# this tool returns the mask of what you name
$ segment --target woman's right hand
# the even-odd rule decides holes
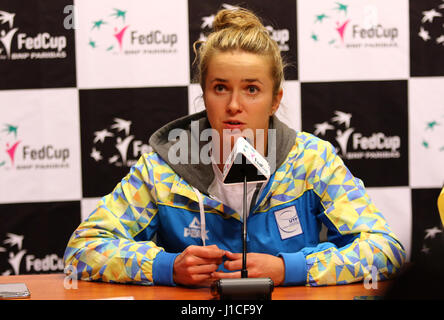
[[[173,280],[176,284],[180,284],[190,286],[210,286],[214,279],[212,279],[211,274],[216,271],[222,262],[225,251],[219,248],[215,245],[203,246],[190,245],[180,254],[176,257],[173,268]]]

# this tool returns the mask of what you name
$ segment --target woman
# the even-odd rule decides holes
[[[158,130],[149,140],[154,152],[145,154],[110,194],[102,198],[94,212],[79,226],[70,239],[65,254],[65,262],[81,279],[148,284],[206,286],[216,279],[240,277],[242,244],[240,238],[242,222],[242,188],[222,184],[222,171],[226,157],[224,150],[231,148],[239,132],[253,132],[253,145],[271,160],[272,175],[265,184],[249,184],[248,247],[247,269],[250,277],[270,277],[276,285],[316,285],[341,284],[359,281],[375,271],[379,279],[389,278],[399,270],[405,259],[405,252],[385,221],[366,193],[362,182],[350,173],[329,143],[307,133],[291,130],[274,115],[282,99],[283,64],[279,49],[257,17],[247,9],[220,10],[214,20],[214,31],[197,51],[198,74],[206,110],[177,120]],[[172,139],[170,133],[178,130],[190,145],[199,145],[198,156],[203,149],[202,132],[212,128],[211,162],[196,161],[196,154],[189,150],[185,161],[178,162],[172,159],[179,142]],[[320,242],[319,235],[322,225],[328,228],[328,241]],[[156,234],[157,244],[149,240]]]

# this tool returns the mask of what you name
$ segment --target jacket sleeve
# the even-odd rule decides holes
[[[111,193],[101,199],[93,212],[73,233],[67,245],[64,256],[65,269],[75,274],[78,279],[89,280],[98,280],[107,282],[174,285],[172,278],[172,267],[176,255],[168,253],[151,241],[136,241],[137,235],[144,230],[152,236],[156,230],[157,220],[156,191],[154,187],[153,168],[156,164],[144,154],[131,169],[129,174],[119,183]]]
[[[294,262],[299,264],[296,268],[301,276],[305,274],[305,283],[314,286],[337,284],[345,284],[370,279],[374,281],[387,279],[395,275],[405,261],[405,252],[401,244],[389,227],[383,216],[374,205],[366,192],[362,181],[354,177],[345,165],[340,157],[336,155],[333,147],[330,143],[316,139],[316,147],[311,146],[312,154],[312,164],[309,169],[307,183],[319,197],[322,209],[318,217],[328,229],[327,240],[315,247],[307,247],[292,256]]]

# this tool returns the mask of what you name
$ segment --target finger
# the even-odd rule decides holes
[[[240,278],[241,276],[241,272],[239,271],[235,272],[213,272],[211,275],[212,278],[219,279],[229,279]]]
[[[242,267],[243,262],[241,258],[234,260],[229,260],[225,261],[224,265],[225,269],[229,270],[230,271],[240,270]]]
[[[233,260],[242,259],[242,254],[240,253],[233,253],[229,251],[225,251],[225,255],[228,259]]]
[[[191,282],[192,284],[196,285],[201,283],[204,282],[209,281],[207,280],[211,279],[211,275],[209,274],[194,274],[190,276]]]
[[[203,258],[190,254],[188,255],[184,255],[182,259],[182,263],[186,266],[208,265],[218,265],[222,264],[222,258],[208,259]]]
[[[188,251],[194,255],[201,258],[212,259],[217,258],[221,258],[224,256],[225,252],[224,250],[220,249],[215,245],[211,245],[213,246],[191,246],[187,248]]]
[[[210,274],[218,269],[218,265],[214,264],[205,264],[207,265],[202,265],[192,266],[188,268],[189,273],[192,274]]]

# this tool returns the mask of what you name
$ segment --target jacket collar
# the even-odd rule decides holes
[[[211,128],[207,117],[206,110],[180,118],[169,123],[158,130],[150,137],[149,142],[154,151],[158,153],[161,158],[169,164],[172,168],[181,178],[204,194],[208,194],[208,189],[214,178],[214,174],[211,163],[205,164],[198,159],[197,164],[193,164],[191,156],[191,146],[198,146],[199,155],[203,147],[209,143],[208,141],[201,141],[201,132],[206,129]],[[271,160],[270,166],[272,174],[282,165],[295,142],[296,132],[279,120],[276,116],[271,116],[269,128],[276,130],[276,134],[275,145],[269,146],[277,151],[275,153],[276,158]],[[177,149],[178,140],[173,140],[174,136],[174,132],[183,134],[180,139],[187,139],[188,147],[185,163],[172,163],[169,159],[169,153]],[[189,194],[194,192],[190,186],[188,191],[184,190],[183,192]],[[191,130],[193,126],[199,130]],[[196,199],[195,195],[189,199]]]

